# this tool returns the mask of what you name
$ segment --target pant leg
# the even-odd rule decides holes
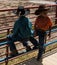
[[[17,40],[11,37],[13,36],[9,37],[8,38],[8,44],[10,48],[11,53],[14,54],[18,54],[18,52],[14,43],[14,42]]]
[[[18,52],[14,43],[14,41],[10,41],[12,40],[8,41],[8,44],[10,48],[10,51],[15,54],[18,54]]]
[[[39,49],[38,58],[39,60],[42,56],[44,50],[44,46],[45,40],[44,41],[45,37],[45,33],[40,33],[39,36]]]
[[[27,41],[29,40],[24,39],[22,42],[24,47],[25,45],[26,49],[27,52],[31,50],[31,48],[28,44]]]
[[[39,60],[42,56],[44,49],[44,38],[42,37],[38,38],[40,39],[39,42],[39,49],[38,58]]]
[[[35,47],[39,45],[38,44],[37,40],[32,37],[29,38],[29,39],[31,42]]]
[[[21,41],[23,45],[23,46],[27,47],[28,45],[27,41],[29,40],[25,39],[22,39],[22,41]]]

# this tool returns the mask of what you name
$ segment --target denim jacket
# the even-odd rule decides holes
[[[18,36],[23,39],[24,38],[29,38],[31,35],[31,28],[30,30],[29,22],[30,22],[28,18],[24,16],[21,16],[15,23],[13,29],[13,37],[17,37]]]

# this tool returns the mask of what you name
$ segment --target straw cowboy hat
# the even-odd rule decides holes
[[[39,15],[41,12],[48,11],[50,9],[44,5],[40,5],[36,11],[35,10],[35,15]]]
[[[25,14],[26,15],[30,13],[30,11],[27,7],[25,10],[24,6],[19,6],[17,9],[16,13],[18,16],[20,12],[20,15],[24,15]]]

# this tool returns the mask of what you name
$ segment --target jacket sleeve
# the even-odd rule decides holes
[[[32,29],[32,24],[30,20],[28,18],[28,24],[30,29]]]
[[[32,27],[32,23],[28,18],[29,23],[29,27],[31,32],[31,36],[34,36],[34,29]]]
[[[50,18],[48,18],[49,22],[48,23],[50,29],[52,26],[52,22]]]
[[[51,37],[51,33],[52,23],[51,19],[49,17],[49,23],[48,21],[49,29],[49,35],[48,33],[49,39]]]
[[[34,26],[34,36],[37,36],[37,30],[36,26],[38,21],[37,22],[38,18],[36,18]]]
[[[13,36],[14,36],[18,35],[19,25],[19,21],[17,20],[14,25],[13,30]]]

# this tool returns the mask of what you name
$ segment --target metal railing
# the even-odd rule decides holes
[[[2,63],[5,62],[5,65],[7,65],[8,64],[9,57],[7,56],[12,53],[9,53],[9,46],[7,45],[7,41],[5,42],[0,43],[0,46],[3,46],[3,47],[1,47],[0,49],[2,48],[6,48],[6,53],[5,54],[0,55],[0,57],[5,55],[6,56],[6,58],[4,58],[4,59],[0,60],[0,63]],[[57,43],[57,40],[54,40],[52,42],[49,42],[43,45],[46,47],[47,46],[52,44]],[[25,49],[25,48],[18,49],[17,51],[20,51],[20,50],[22,51],[23,49]],[[57,38],[57,36],[55,36],[54,38]],[[15,43],[16,45],[20,43]],[[53,38],[51,38],[52,40]],[[33,46],[33,45],[30,45]],[[14,56],[13,59],[14,59]],[[4,45],[4,46],[3,45]],[[11,58],[10,59],[11,59]]]
[[[6,53],[1,55],[0,56],[3,56],[6,55],[6,57],[7,59],[4,59],[4,61],[3,60],[1,61],[2,63],[5,61],[5,65],[7,65],[8,64],[8,54],[10,54],[8,50],[8,45],[7,45],[7,41],[5,42],[0,43],[0,46],[4,46],[0,48],[1,49],[1,48],[6,48]],[[7,30],[7,36],[9,34],[11,28],[12,29],[12,26],[9,26],[8,28],[4,28],[0,30],[1,31]],[[12,9],[3,9],[3,10],[0,10],[0,12],[5,12],[5,11],[13,11],[13,10],[17,10],[12,8]],[[49,45],[49,44],[53,44],[53,43],[57,42],[57,40],[53,41],[49,43],[45,44],[45,46]],[[38,6],[35,7],[25,7],[25,8],[35,9],[35,8],[38,8]],[[57,7],[57,5],[49,5],[49,6],[56,6]],[[7,17],[15,17],[15,16],[7,16]],[[18,49],[18,50],[21,50],[26,48]],[[57,37],[56,35],[55,37],[51,38],[52,40],[53,38]],[[3,18],[3,17],[0,17],[0,18]],[[57,19],[56,19],[56,22],[57,22]],[[32,15],[33,13],[31,13]],[[55,14],[56,16],[57,14]],[[31,17],[33,19],[33,17]],[[57,10],[56,13],[57,13]],[[57,32],[57,29],[56,32]],[[6,40],[6,39],[3,39]],[[35,18],[35,17],[34,17]],[[57,18],[57,17],[56,18]],[[56,25],[57,26],[57,25]],[[54,31],[53,32],[54,32]],[[1,33],[0,34],[1,34]],[[0,41],[1,41],[1,40]],[[3,40],[2,40],[3,41]],[[3,62],[2,61],[3,61]]]

